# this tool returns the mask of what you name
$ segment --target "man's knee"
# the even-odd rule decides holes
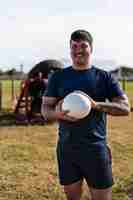
[[[80,181],[75,183],[74,183],[70,185],[64,186],[64,191],[66,195],[67,199],[68,200],[80,200],[82,192],[82,181]]]
[[[95,189],[91,188],[90,190],[92,198],[92,200],[112,200],[112,187],[105,189]]]
[[[70,193],[66,193],[67,200],[80,200],[81,196],[80,194]]]

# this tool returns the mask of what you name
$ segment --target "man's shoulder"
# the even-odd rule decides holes
[[[64,68],[63,67],[62,72],[67,72],[71,71],[72,67],[73,66],[68,66]]]
[[[62,69],[55,72],[55,76],[62,76],[63,74],[70,73],[72,68],[73,67],[69,66],[65,68],[62,68]]]
[[[64,68],[63,68],[54,72],[56,74],[58,74],[67,72],[71,71],[72,67],[73,66],[69,66]]]
[[[107,71],[98,67],[94,65],[92,66],[94,70],[98,73],[105,74],[107,74],[111,73]]]
[[[99,68],[95,66],[93,66],[93,70],[96,76],[100,77],[104,79],[109,78],[109,76],[112,74],[110,72],[103,69]]]
[[[70,66],[66,68],[63,68],[52,73],[50,77],[51,77],[52,81],[55,80],[57,81],[63,79],[64,77],[65,75],[66,77],[66,74],[70,73],[71,69],[71,66]]]

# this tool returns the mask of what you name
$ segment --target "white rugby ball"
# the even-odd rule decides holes
[[[81,91],[82,92],[78,91],[75,91],[71,93],[66,96],[63,101],[62,106],[62,110],[67,110],[69,111],[67,115],[71,117],[78,118],[76,119],[81,119],[85,117],[90,113],[91,109],[91,102],[89,98],[85,93]]]

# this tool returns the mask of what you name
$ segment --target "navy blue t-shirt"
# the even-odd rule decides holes
[[[97,68],[93,66],[91,68],[84,70],[74,70],[71,66],[69,67],[53,73],[48,82],[48,86],[44,96],[55,97],[59,100],[63,99],[67,94],[76,90],[80,90],[84,92],[88,95],[94,100],[100,102],[104,102],[107,100],[111,101],[113,97],[123,96],[123,92],[118,83],[112,78],[111,74],[103,70]],[[88,116],[75,122],[71,122],[60,120],[59,123],[59,140],[63,142],[74,144],[90,144],[102,142],[106,142],[106,113],[97,111],[92,109]]]

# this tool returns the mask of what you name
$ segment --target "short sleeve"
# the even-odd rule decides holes
[[[44,93],[44,96],[53,97],[58,97],[57,86],[57,79],[58,81],[57,77],[57,73],[55,72],[49,77],[48,82],[48,84],[46,89]]]
[[[117,80],[115,80],[111,74],[112,73],[107,73],[106,82],[106,92],[107,96],[106,96],[108,100],[110,100],[111,101],[113,97],[116,97],[121,96],[125,93],[124,92],[121,87]]]

